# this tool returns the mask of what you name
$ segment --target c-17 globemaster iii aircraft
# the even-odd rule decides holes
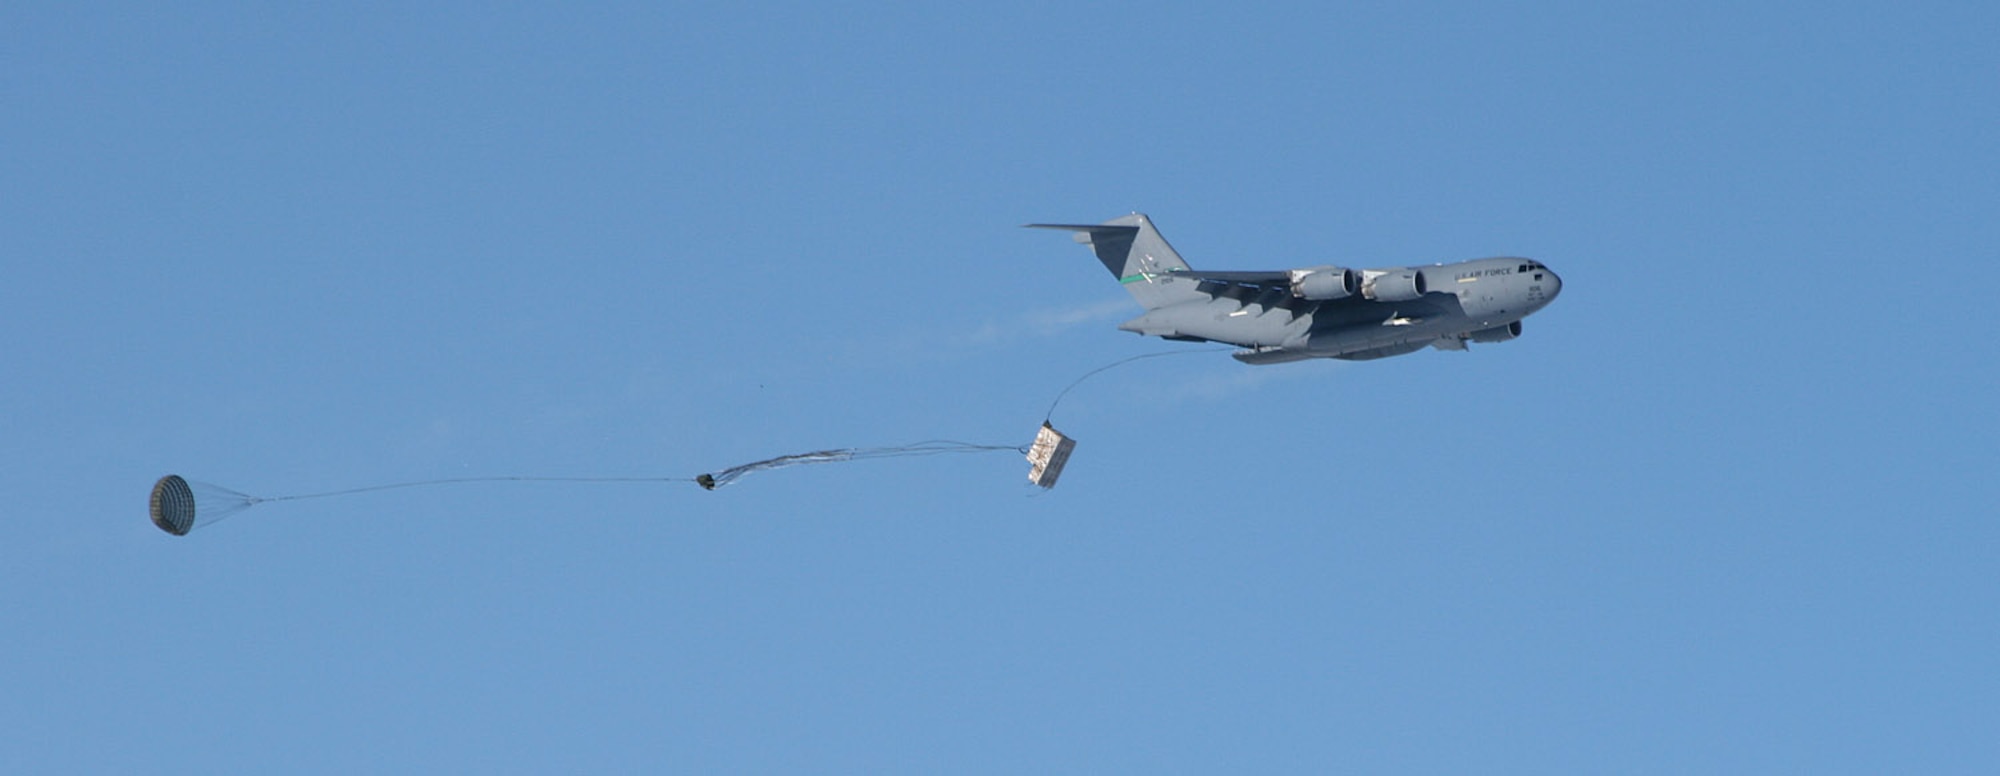
[[[1118,328],[1170,340],[1225,343],[1243,347],[1232,356],[1248,364],[1273,364],[1313,358],[1364,360],[1407,354],[1429,346],[1444,350],[1467,350],[1467,342],[1505,342],[1521,334],[1523,318],[1549,304],[1561,290],[1561,279],[1541,263],[1525,258],[1490,258],[1418,267],[1354,269],[1330,265],[1274,271],[1200,271],[1191,269],[1161,236],[1146,215],[1135,213],[1095,225],[1033,224],[1029,227],[1073,230],[1147,311]]]

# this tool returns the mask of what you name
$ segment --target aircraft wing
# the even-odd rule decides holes
[[[1174,277],[1185,277],[1199,280],[1241,285],[1283,287],[1289,287],[1292,278],[1288,271],[1203,271],[1191,270],[1178,270],[1171,273]]]

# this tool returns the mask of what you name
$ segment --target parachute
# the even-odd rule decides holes
[[[323,498],[402,488],[478,482],[586,482],[590,483],[692,481],[688,478],[654,477],[568,477],[502,476],[451,478],[379,485],[325,492],[266,497],[258,497],[213,484],[189,480],[171,473],[155,483],[149,502],[149,515],[153,524],[169,534],[182,537],[197,528],[212,525],[231,515],[261,503]]]
[[[185,535],[196,527],[198,514],[202,525],[211,524],[266,500],[213,484],[187,480],[177,475],[170,474],[157,481],[149,498],[149,513],[152,522],[167,533],[178,536]]]
[[[185,479],[177,475],[167,475],[156,482],[150,498],[150,518],[156,526],[173,535],[179,536],[186,535],[193,527],[196,511],[196,502],[191,488]]]
[[[156,482],[149,501],[149,515],[153,524],[173,536],[183,536],[198,527],[211,525],[227,516],[261,503],[334,497],[394,489],[468,483],[513,482],[624,483],[692,482],[710,491],[726,486],[751,473],[792,466],[880,458],[1002,451],[1027,453],[1028,446],[974,444],[947,440],[934,440],[907,445],[888,447],[831,449],[782,456],[748,463],[693,477],[581,477],[503,476],[448,478],[378,485],[325,492],[269,497],[257,497],[219,486],[187,480],[179,475],[167,475]]]

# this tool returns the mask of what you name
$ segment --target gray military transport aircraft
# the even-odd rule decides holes
[[[1429,346],[1444,350],[1467,351],[1467,342],[1500,343],[1520,336],[1523,318],[1547,305],[1561,291],[1560,277],[1538,262],[1522,258],[1490,258],[1426,266],[1360,270],[1330,265],[1275,271],[1200,271],[1191,269],[1162,237],[1146,215],[1135,213],[1095,225],[1032,224],[1028,227],[1074,231],[1147,311],[1118,328],[1167,340],[1226,343],[1244,348],[1232,356],[1248,364],[1275,364],[1313,358],[1364,360],[1407,354]]]

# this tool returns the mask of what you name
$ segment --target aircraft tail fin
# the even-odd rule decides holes
[[[1062,224],[1028,224],[1029,227],[1076,231],[1075,240],[1090,247],[1104,265],[1145,308],[1152,309],[1201,298],[1196,288],[1199,281],[1172,277],[1174,273],[1189,270],[1188,266],[1153,226],[1149,218],[1142,214],[1134,213],[1094,225]]]

